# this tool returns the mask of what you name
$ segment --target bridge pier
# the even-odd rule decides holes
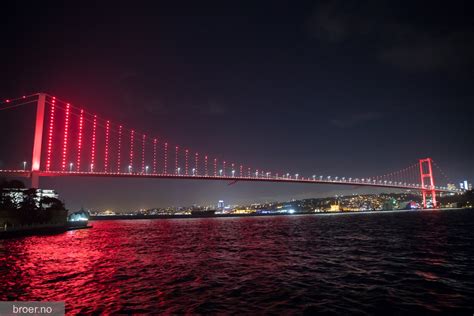
[[[34,136],[33,151],[31,167],[31,188],[39,188],[39,177],[38,172],[40,171],[41,161],[41,155],[43,134],[44,124],[45,104],[46,96],[44,93],[39,93],[38,96],[36,116],[35,134]]]
[[[437,208],[436,194],[433,175],[432,170],[432,158],[419,159],[420,173],[422,190],[423,202],[423,208],[427,208],[427,203],[426,198],[428,194],[431,195],[432,203],[434,208]],[[428,178],[430,183],[425,184],[425,179]]]
[[[30,179],[30,188],[39,188],[39,174],[36,172],[31,172]]]

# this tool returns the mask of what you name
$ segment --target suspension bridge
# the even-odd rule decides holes
[[[31,163],[23,161],[23,168],[7,168],[3,165],[0,171],[0,176],[26,177],[31,179],[31,187],[39,188],[39,177],[71,177],[154,178],[208,180],[223,180],[231,182],[248,181],[298,183],[359,186],[420,191],[423,197],[423,206],[427,206],[428,198],[436,208],[436,194],[445,193],[459,193],[463,190],[435,185],[435,170],[450,183],[447,176],[431,158],[423,158],[405,168],[379,176],[357,177],[337,177],[317,174],[309,175],[256,168],[243,163],[217,157],[221,156],[208,154],[170,143],[165,139],[146,134],[137,130],[101,117],[82,108],[45,93],[39,93],[0,101],[0,110],[11,110],[24,106],[36,106],[36,112]]]

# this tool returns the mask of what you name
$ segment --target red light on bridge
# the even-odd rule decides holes
[[[48,134],[47,156],[46,163],[46,171],[49,171],[51,167],[51,158],[52,148],[53,130],[54,126],[55,108],[55,99],[53,98],[50,111],[49,129]]]
[[[90,171],[92,172],[95,165],[95,160],[96,142],[96,137],[97,119],[97,115],[94,115],[93,122],[92,140],[91,157],[91,169]]]
[[[199,154],[197,153],[195,153],[195,175],[198,175],[198,168]]]
[[[178,158],[179,150],[179,146],[176,146],[175,149],[175,174],[178,174]]]
[[[145,150],[146,140],[146,136],[144,133],[142,136],[142,173],[144,173],[146,172],[145,167]]]
[[[109,138],[110,122],[108,119],[106,122],[106,136],[105,143],[104,162],[104,166],[105,172],[108,172],[108,168],[109,152]]]
[[[66,166],[67,149],[68,139],[69,117],[70,113],[70,105],[71,104],[67,103],[66,108],[65,121],[64,125],[63,144],[62,159],[61,170],[65,172]]]
[[[189,151],[187,148],[185,151],[185,174],[188,175],[188,159]]]
[[[167,174],[167,164],[168,156],[167,158],[168,154],[168,144],[169,143],[165,142],[164,147],[164,174]]]
[[[130,137],[130,145],[129,162],[129,171],[131,171],[133,170],[133,166],[134,150],[134,130],[131,130]]]
[[[120,173],[121,171],[121,154],[122,136],[122,125],[119,126],[118,136],[117,153],[117,172]]]
[[[156,174],[157,168],[157,141],[156,137],[153,141],[153,174]]]
[[[83,124],[83,110],[82,108],[80,112],[79,123],[79,131],[78,135],[77,152],[77,164],[76,169],[78,172],[80,171],[81,157],[82,142]]]

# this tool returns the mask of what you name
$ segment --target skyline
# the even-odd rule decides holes
[[[315,173],[356,176],[385,173],[427,156],[443,163],[442,167],[456,182],[474,179],[473,161],[474,153],[465,136],[472,134],[472,96],[469,83],[472,79],[472,56],[467,53],[458,54],[460,40],[464,49],[472,46],[472,23],[459,7],[431,7],[422,26],[416,23],[416,13],[425,8],[420,4],[411,4],[408,16],[387,4],[341,5],[337,0],[314,4],[307,2],[288,8],[283,4],[241,6],[237,8],[165,7],[153,8],[161,18],[145,14],[152,8],[112,7],[105,15],[102,7],[84,11],[60,8],[44,10],[45,23],[33,29],[26,28],[14,13],[7,18],[10,28],[1,32],[12,46],[2,52],[2,60],[16,59],[6,65],[0,91],[1,98],[44,90],[113,120],[139,127],[146,133],[162,136],[174,142],[253,164],[308,174]],[[113,200],[118,206],[142,203],[149,205],[211,201],[222,199],[240,201],[260,200],[265,196],[280,200],[296,197],[309,197],[348,192],[342,189],[317,186],[304,188],[298,185],[237,184],[175,181],[167,180],[41,179],[44,185],[56,189],[73,209],[90,203],[92,208]],[[22,17],[34,15],[36,7],[22,9]],[[43,48],[32,56],[26,53],[37,43]],[[431,46],[435,54],[422,55]],[[60,29],[54,27],[59,21],[65,25]]]

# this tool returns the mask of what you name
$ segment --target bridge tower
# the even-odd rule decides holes
[[[38,96],[37,106],[36,113],[36,119],[33,149],[31,168],[31,188],[39,188],[39,173],[41,165],[41,158],[42,144],[44,124],[45,104],[46,95],[43,93],[39,93]]]
[[[434,179],[432,169],[432,158],[419,159],[420,173],[421,183],[422,189],[423,203],[423,207],[426,208],[427,206],[426,198],[428,194],[431,195],[433,207],[437,207]],[[424,181],[428,178],[428,181]]]

